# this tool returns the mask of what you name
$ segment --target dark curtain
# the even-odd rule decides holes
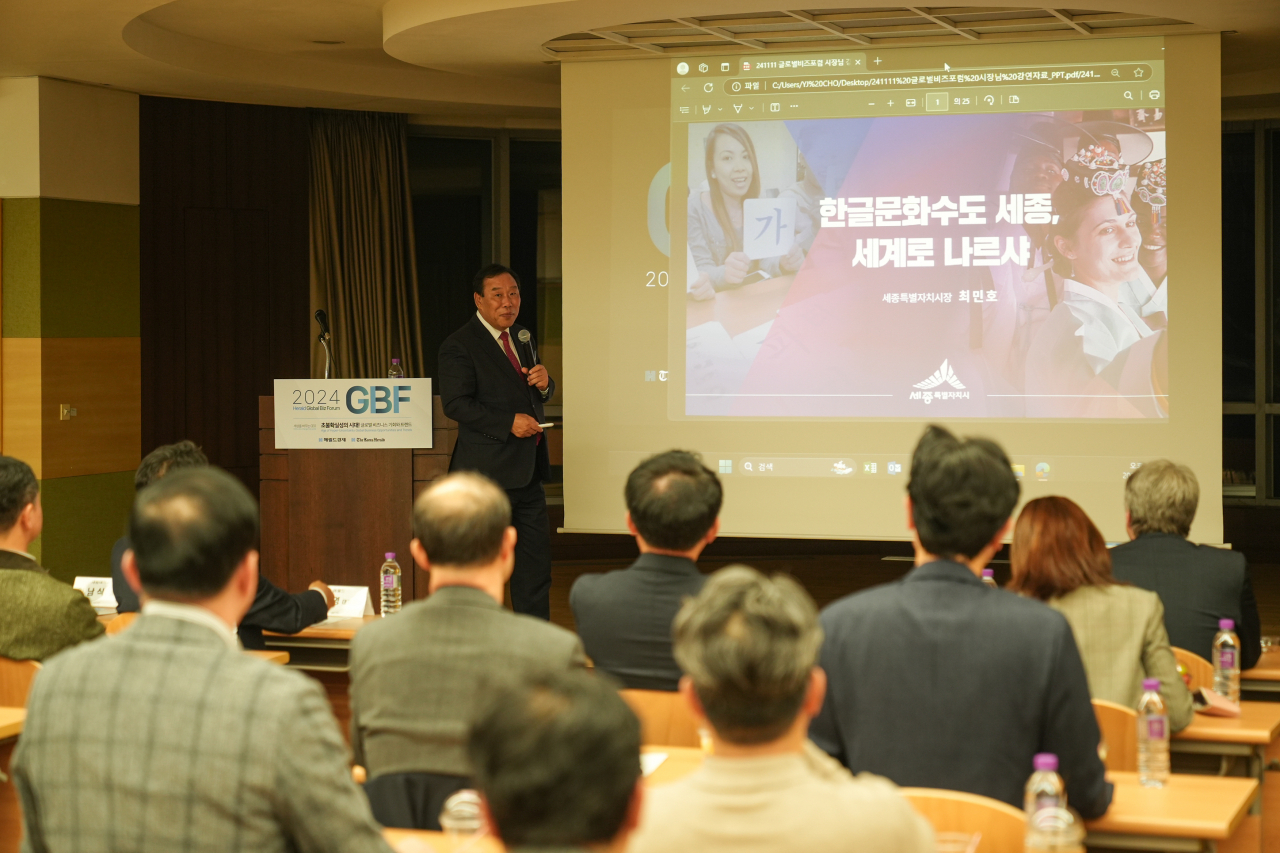
[[[392,357],[398,357],[408,377],[424,376],[412,204],[408,183],[406,119],[402,114],[315,110],[310,113],[311,165],[310,221],[311,227],[311,292],[313,307],[326,309],[332,331],[336,377],[349,378],[386,376]],[[312,348],[312,376],[323,377],[324,353],[317,342]]]

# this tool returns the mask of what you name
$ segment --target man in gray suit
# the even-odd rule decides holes
[[[503,608],[504,586],[513,571],[517,533],[511,522],[511,507],[505,491],[481,474],[466,472],[450,475],[423,492],[415,503],[410,551],[416,564],[429,574],[429,598],[406,606],[398,615],[367,625],[353,639],[350,655],[351,739],[357,763],[365,766],[369,780],[365,787],[377,819],[386,826],[437,829],[442,802],[459,788],[470,787],[471,767],[466,755],[466,737],[481,689],[496,679],[525,675],[545,669],[567,670],[585,664],[581,642],[571,633],[535,617],[512,613]]]
[[[248,491],[229,474],[210,467],[173,473],[138,493],[130,521],[131,550],[124,556],[123,570],[129,583],[149,596],[136,623],[120,636],[69,650],[49,662],[33,682],[25,730],[15,751],[13,771],[24,819],[24,851],[141,850],[390,851],[347,767],[347,753],[321,687],[303,675],[243,654],[234,629],[253,601],[257,587],[258,508]]]

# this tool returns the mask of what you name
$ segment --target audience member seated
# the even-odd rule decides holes
[[[309,677],[241,653],[234,628],[253,601],[257,583],[258,510],[252,496],[234,477],[213,467],[174,473],[137,494],[130,523],[132,549],[123,556],[124,578],[145,596],[141,614],[130,629],[109,641],[86,644],[50,660],[34,681],[24,730],[13,759],[13,775],[23,811],[24,849],[35,851],[118,850],[233,850],[388,851],[364,797],[351,779],[345,747],[322,687]]]
[[[1081,508],[1065,497],[1052,496],[1035,499],[1025,505],[1015,525],[1011,552],[1012,581],[1008,589],[1045,602],[1067,618],[1083,661],[1092,697],[1138,709],[1144,678],[1159,678],[1172,732],[1185,728],[1194,716],[1191,695],[1179,673],[1165,628],[1163,607],[1157,594],[1115,581],[1104,538]]]
[[[577,630],[595,667],[616,677],[628,688],[676,691],[681,674],[671,650],[671,624],[685,597],[698,594],[705,580],[695,564],[701,552],[716,536],[723,491],[717,477],[690,452],[670,451],[645,460],[630,475],[626,484],[627,525],[642,555],[628,568],[603,574],[583,575],[574,584],[569,595]]]
[[[333,593],[325,583],[315,580],[305,593],[291,594],[278,588],[264,577],[259,576],[257,593],[251,607],[238,627],[238,636],[246,649],[265,649],[262,630],[288,634],[294,634],[313,624],[324,620],[334,603]],[[170,472],[209,464],[203,451],[188,439],[174,444],[159,446],[144,458],[135,474],[135,489],[139,491]],[[136,612],[140,607],[139,598],[129,586],[122,573],[122,556],[131,547],[128,535],[115,542],[111,556],[113,587],[119,613]]]
[[[103,635],[104,629],[88,599],[73,587],[51,577],[27,550],[42,531],[43,517],[38,482],[31,468],[25,463],[12,457],[0,456],[0,615],[0,656],[18,660],[43,660],[67,647]]]
[[[1158,593],[1163,604],[1165,625],[1171,643],[1212,661],[1212,644],[1220,619],[1233,619],[1241,644],[1241,669],[1253,668],[1261,655],[1259,614],[1245,557],[1239,552],[1193,543],[1186,540],[1198,507],[1199,483],[1189,467],[1166,460],[1155,460],[1134,471],[1125,483],[1126,529],[1131,540],[1110,550],[1115,579]]]
[[[501,687],[486,698],[469,733],[467,750],[489,828],[509,851],[623,853],[639,816],[642,792],[639,759],[641,725],[608,680],[580,672],[545,673]]]
[[[823,635],[813,601],[795,581],[783,575],[768,579],[753,569],[736,565],[714,573],[700,594],[686,603],[674,622],[675,655],[685,673],[679,688],[698,721],[710,729],[714,749],[697,771],[679,782],[651,789],[630,853],[787,851],[856,850],[866,853],[907,853],[934,850],[933,831],[887,780],[864,773],[855,776],[807,740],[808,725],[823,703],[827,676],[816,664]],[[895,737],[911,741],[910,734],[900,731]]]
[[[1066,618],[1041,603],[983,585],[979,575],[1010,531],[1019,488],[1004,451],[992,441],[977,438],[959,439],[937,426],[927,428],[913,455],[906,508],[915,551],[915,568],[899,581],[851,595],[827,607],[821,615],[825,636],[820,662],[829,679],[826,703],[809,730],[815,742],[854,771],[880,774],[900,785],[950,789],[991,797],[1020,808],[1035,753],[1058,754],[1070,804],[1088,819],[1104,814],[1112,796],[1097,752],[1100,736],[1081,659]]]
[[[495,679],[525,675],[544,669],[565,670],[585,664],[581,643],[573,634],[538,618],[515,614],[503,608],[504,588],[513,571],[516,534],[506,493],[489,479],[474,473],[457,473],[438,481],[420,495],[414,505],[411,555],[419,567],[429,573],[429,598],[409,604],[395,617],[370,623],[354,636],[350,653],[351,737],[356,759],[367,770],[366,790],[378,821],[387,826],[439,830],[439,810],[449,795],[470,785],[471,768],[466,756],[466,735],[481,687]]]

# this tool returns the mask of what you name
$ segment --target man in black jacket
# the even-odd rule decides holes
[[[259,574],[256,597],[238,628],[239,639],[246,649],[265,649],[262,630],[292,634],[325,619],[334,602],[333,592],[322,581],[314,581],[305,593],[291,594],[279,588]],[[172,444],[159,446],[144,458],[135,474],[135,490],[139,491],[169,473],[180,469],[208,466],[208,459],[200,448],[188,439]],[[132,547],[128,535],[119,538],[113,547],[111,558],[113,589],[119,613],[140,611],[140,600],[123,576],[122,563],[124,553]]]
[[[604,574],[581,575],[569,593],[577,630],[596,669],[615,676],[628,688],[676,691],[682,673],[673,656],[672,624],[686,597],[697,596],[706,581],[695,564],[702,550],[715,539],[719,528],[718,515],[722,501],[722,487],[714,473],[702,465],[697,456],[684,451],[669,451],[645,460],[630,474],[625,487],[628,526],[642,554],[630,567]]]
[[[550,619],[549,596],[551,581],[550,529],[543,482],[549,478],[550,462],[543,433],[544,403],[554,395],[555,385],[544,366],[537,363],[532,343],[519,342],[523,327],[516,324],[521,302],[519,281],[514,271],[497,263],[482,268],[473,279],[475,316],[443,342],[439,351],[438,382],[445,414],[460,424],[449,471],[476,470],[498,483],[506,491],[512,507],[512,523],[518,533],[514,572],[509,583],[514,612]]]
[[[1066,618],[1041,603],[983,585],[979,575],[1008,534],[1019,489],[1005,453],[996,443],[981,439],[960,440],[939,427],[930,426],[915,449],[908,487],[907,514],[915,549],[915,568],[899,581],[851,595],[828,606],[821,615],[825,638],[820,663],[829,678],[826,702],[808,730],[813,741],[856,773],[865,771],[887,777],[899,785],[957,790],[991,797],[1021,808],[1025,783],[1033,771],[1033,755],[1044,752],[1057,754],[1070,804],[1089,820],[1106,812],[1112,794],[1097,752],[1100,737],[1080,656]]]
[[[1212,645],[1221,618],[1233,619],[1241,644],[1241,669],[1253,668],[1260,655],[1260,620],[1245,557],[1238,552],[1186,541],[1198,506],[1199,490],[1197,478],[1189,468],[1164,459],[1145,463],[1125,483],[1126,528],[1131,540],[1110,551],[1115,579],[1158,593],[1164,606],[1166,629],[1171,643],[1212,661]]]

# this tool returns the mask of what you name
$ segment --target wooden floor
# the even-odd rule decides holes
[[[912,563],[898,556],[888,559],[876,554],[785,556],[776,555],[721,557],[710,557],[700,561],[698,566],[706,573],[732,563],[745,563],[766,573],[785,572],[796,578],[809,592],[820,608],[845,595],[899,578],[912,568]],[[603,572],[626,567],[633,558],[620,558],[592,560],[562,559],[553,562],[553,581],[551,595],[551,618],[554,623],[573,630],[574,624],[568,601],[570,586],[582,574]],[[1251,565],[1251,573],[1258,602],[1263,635],[1280,635],[1280,565]],[[998,583],[1007,583],[1009,576],[1008,563],[997,563],[993,565]]]

